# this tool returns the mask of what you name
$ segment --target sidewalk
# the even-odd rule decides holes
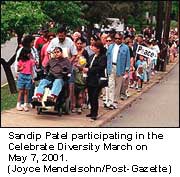
[[[110,121],[124,109],[129,106],[131,106],[133,102],[139,98],[143,93],[148,91],[151,87],[160,82],[164,76],[165,76],[173,69],[175,65],[179,63],[179,61],[177,58],[175,63],[171,63],[167,65],[166,72],[159,72],[154,76],[152,76],[149,83],[143,85],[143,88],[141,92],[137,92],[137,91],[133,89],[129,89],[129,91],[130,97],[126,100],[120,102],[120,105],[118,109],[114,110],[108,110],[104,108],[103,107],[103,103],[101,99],[100,100],[99,116],[98,120],[95,121],[90,119],[85,116],[89,111],[88,109],[82,111],[84,112],[80,115],[75,114],[77,113],[72,113],[69,115],[63,115],[60,117],[56,114],[52,112],[43,113],[39,115],[37,115],[37,113],[36,109],[33,109],[28,112],[18,112],[15,108],[1,112],[1,126],[4,127],[99,127],[106,123],[106,122]]]

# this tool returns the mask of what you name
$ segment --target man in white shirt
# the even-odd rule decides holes
[[[77,54],[77,51],[74,43],[70,38],[66,36],[66,29],[63,27],[61,27],[57,32],[57,37],[52,40],[49,45],[46,52],[51,53],[55,47],[59,47],[62,48],[63,52],[63,54],[64,58],[68,58],[72,64]]]
[[[128,46],[123,43],[122,44],[123,35],[119,33],[116,33],[115,36],[115,43],[110,45],[107,51],[107,71],[109,78],[109,93],[107,97],[108,97],[106,105],[108,107],[111,109],[116,109],[120,94],[121,84],[122,86],[123,76],[129,75],[128,74],[128,73],[130,66],[130,55]]]
[[[59,47],[62,48],[63,52],[63,56],[64,58],[68,58],[71,63],[71,65],[73,66],[77,53],[77,51],[76,47],[74,43],[70,38],[66,36],[66,29],[63,27],[61,27],[57,32],[57,37],[52,40],[49,45],[47,49],[47,52],[50,53],[54,50],[55,47]],[[71,76],[71,78],[69,80],[69,96],[71,100],[71,111],[74,112],[75,103],[74,98],[74,82],[73,71],[73,67],[72,67]]]

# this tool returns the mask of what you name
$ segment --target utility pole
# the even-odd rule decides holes
[[[155,35],[155,39],[158,40],[158,45],[161,51],[162,47],[161,45],[162,31],[163,27],[164,13],[164,1],[159,1],[157,2],[158,4],[157,8],[156,21],[156,27],[155,31],[156,31]],[[158,71],[162,69],[159,68],[162,68],[162,61],[161,63],[159,58],[157,64],[157,69]],[[163,13],[160,13],[161,12]]]
[[[162,46],[164,49],[163,56],[162,56],[164,60],[162,68],[162,71],[166,71],[166,64],[167,64],[169,59],[166,57],[168,57],[167,54],[167,47],[169,38],[170,24],[171,21],[170,16],[172,4],[172,1],[168,1],[170,0],[166,1],[165,17],[164,27],[163,40]]]
[[[164,10],[163,12],[164,6],[164,1],[159,1],[157,2],[158,4],[156,18],[156,30],[155,39],[158,40],[158,44],[160,47],[162,34],[163,22],[164,18],[163,18]],[[162,12],[162,14],[161,14],[160,12]]]

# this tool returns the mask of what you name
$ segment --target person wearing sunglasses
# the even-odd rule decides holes
[[[122,34],[117,32],[114,37],[115,42],[109,45],[107,52],[107,71],[109,78],[109,94],[107,94],[108,98],[106,99],[109,100],[105,103],[106,105],[105,106],[111,109],[117,109],[118,107],[118,102],[120,95],[120,91],[123,79],[123,76],[128,75],[128,73],[130,66],[130,54],[128,46],[126,44],[122,43],[123,36]]]
[[[108,49],[109,46],[111,46],[109,45],[113,43],[113,40],[111,36],[109,36],[111,35],[107,36],[106,41],[106,45],[104,46]]]

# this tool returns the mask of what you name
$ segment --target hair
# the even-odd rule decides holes
[[[75,41],[76,44],[78,40],[79,42],[79,40],[83,43],[85,43],[86,42],[84,38],[82,37],[78,37]]]
[[[27,37],[26,35],[22,41],[22,43],[23,47],[30,48],[32,48],[30,46],[31,42],[35,40],[35,37],[31,35],[27,35]]]
[[[116,32],[114,36],[115,38],[115,35],[119,35],[122,40],[124,36],[123,35],[121,32]]]
[[[62,53],[62,48],[60,47],[55,47],[54,50],[60,50]]]
[[[56,37],[55,33],[53,32],[48,32],[47,37],[48,41],[51,36]]]
[[[138,34],[138,38],[139,37],[143,38],[143,34]]]
[[[17,60],[20,61],[18,60],[26,61],[30,59],[31,58],[27,55],[31,53],[31,49],[29,48],[23,47],[21,51]]]
[[[100,54],[105,54],[106,53],[106,49],[103,44],[99,39],[98,42],[97,40],[94,44],[94,47],[98,48],[99,50],[100,48]]]
[[[60,27],[57,31],[57,33],[63,33],[63,31],[66,35],[67,31],[65,27]]]
[[[92,35],[91,38],[92,38],[96,41],[100,40],[100,38],[96,35]]]

